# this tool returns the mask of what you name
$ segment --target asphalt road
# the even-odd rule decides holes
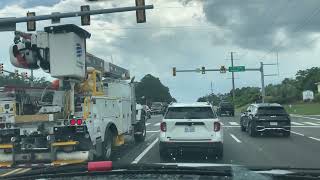
[[[292,115],[292,132],[290,138],[274,135],[264,135],[257,137],[250,137],[246,132],[241,132],[239,124],[239,114],[234,117],[219,117],[223,124],[224,134],[224,157],[219,160],[209,158],[204,154],[200,153],[186,154],[171,159],[167,162],[210,163],[233,164],[249,166],[268,166],[277,167],[281,166],[302,168],[319,168],[320,160],[319,151],[320,153],[320,118],[311,116],[305,117],[297,115]],[[113,159],[114,164],[149,163],[161,163],[159,155],[158,145],[159,126],[162,116],[157,114],[147,121],[147,136],[144,142],[137,144],[134,143],[133,139],[127,139],[127,144],[119,148]],[[30,168],[4,169],[0,170],[0,178],[5,177],[12,174],[25,173],[32,171],[31,167]]]

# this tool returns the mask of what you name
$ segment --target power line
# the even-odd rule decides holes
[[[181,26],[158,26],[150,27],[152,26],[145,27],[141,27],[129,26],[125,27],[111,28],[90,28],[88,29],[95,30],[117,30],[121,29],[130,30],[141,30],[158,29],[178,29],[185,30],[187,28],[188,30],[192,29],[193,30],[206,30],[210,31],[215,29],[216,28],[220,26],[206,26],[188,25],[183,25]]]
[[[310,23],[313,17],[320,13],[320,7],[318,7],[314,9],[310,15],[306,18],[305,17],[305,21],[294,29],[293,32],[296,33],[300,32],[304,26]],[[269,50],[265,55],[260,58],[261,60],[263,59],[269,54],[284,43],[284,40],[280,41],[277,45],[275,45],[271,48]]]
[[[267,23],[266,27],[270,27],[274,26],[274,25],[276,21],[280,16],[283,13],[281,13],[284,9],[288,8],[289,4],[292,4],[290,3],[294,1],[292,0],[288,0],[287,2],[289,3],[284,3],[284,6],[279,6],[279,8],[275,11],[273,12],[280,12],[276,14],[278,15],[274,15],[270,24],[269,26]],[[248,50],[240,56],[240,60],[241,59],[246,56],[249,52],[249,50]],[[271,11],[271,7],[269,13],[266,13],[269,11],[265,11],[264,16],[272,14],[270,13]]]

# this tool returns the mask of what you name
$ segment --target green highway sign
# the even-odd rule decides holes
[[[232,66],[234,67],[229,67],[228,70],[230,72],[241,72],[245,71],[245,66]]]

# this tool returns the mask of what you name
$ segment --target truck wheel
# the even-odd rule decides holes
[[[290,133],[291,135],[290,131],[286,131],[288,132],[284,132],[283,135],[285,137],[290,137]]]
[[[246,131],[246,129],[241,123],[241,131],[244,132]]]
[[[250,122],[248,126],[248,132],[251,137],[255,137],[257,134],[257,133],[254,126],[253,126],[251,122]]]
[[[113,151],[114,137],[113,133],[109,130],[107,130],[105,138],[105,141],[103,143],[103,158],[106,160],[111,160],[112,156],[113,153],[111,152]]]
[[[142,133],[138,134],[135,134],[134,136],[135,142],[140,143],[138,142],[143,142],[145,140],[146,134],[146,127],[145,122],[140,122],[137,126],[137,131]]]

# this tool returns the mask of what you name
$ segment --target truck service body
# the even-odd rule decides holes
[[[47,26],[44,32],[39,32],[32,34],[16,32],[15,44],[10,49],[11,63],[17,67],[28,69],[35,69],[40,68],[59,80],[59,89],[54,89],[49,86],[44,88],[22,87],[2,87],[0,94],[0,166],[7,167],[21,163],[27,163],[48,162],[54,165],[83,162],[95,159],[111,159],[116,147],[125,144],[125,136],[133,136],[136,142],[144,141],[146,133],[145,120],[142,106],[136,104],[134,82],[130,81],[129,71],[125,69],[107,62],[90,54],[86,53],[86,39],[90,37],[90,33],[74,25]]]

